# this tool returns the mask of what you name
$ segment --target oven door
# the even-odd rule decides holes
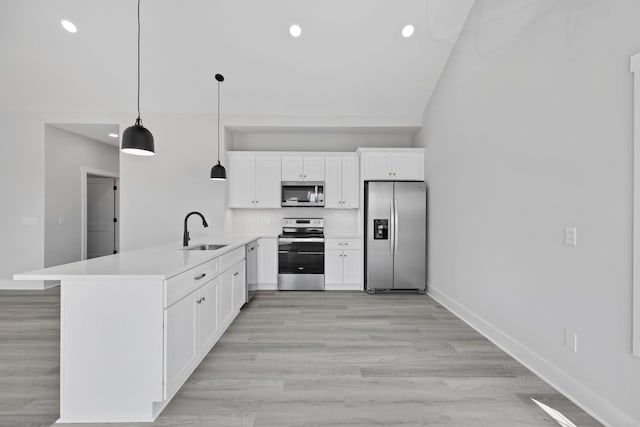
[[[324,290],[324,243],[323,239],[279,239],[278,268],[278,290]]]
[[[324,274],[324,241],[313,241],[313,239],[279,239],[279,252],[278,256],[279,264],[279,274]]]

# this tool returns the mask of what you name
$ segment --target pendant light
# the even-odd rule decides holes
[[[137,62],[138,69],[137,74],[137,106],[138,116],[134,125],[127,128],[123,133],[121,150],[125,153],[143,156],[151,156],[155,155],[154,144],[154,138],[150,131],[143,126],[140,114],[140,0],[138,0],[137,19],[138,17]]]
[[[217,88],[218,106],[217,117],[218,121],[217,130],[218,133],[217,138],[217,145],[218,161],[216,165],[211,168],[210,179],[213,180],[226,180],[226,172],[225,168],[221,165],[220,160],[220,82],[224,82],[224,76],[220,74],[215,74],[215,78],[217,82]]]

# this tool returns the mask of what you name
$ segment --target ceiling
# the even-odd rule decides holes
[[[119,137],[110,137],[109,134],[119,135],[119,124],[99,124],[77,123],[51,123],[50,125],[55,127],[78,135],[114,146],[119,148]]]
[[[474,0],[143,0],[141,8],[142,34],[141,48],[142,86],[141,91],[142,113],[212,114],[217,111],[215,73],[223,73],[227,80],[221,84],[222,114],[248,115],[363,116],[421,116]],[[136,112],[136,0],[0,0],[0,111],[51,112]],[[68,19],[78,26],[77,34],[66,33],[59,24],[62,19]],[[417,28],[412,38],[401,38],[401,29],[408,22]],[[296,39],[289,36],[288,29],[294,22],[302,27],[302,36]]]

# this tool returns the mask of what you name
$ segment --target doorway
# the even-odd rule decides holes
[[[82,200],[81,204],[82,210],[81,214],[82,220],[82,259],[89,259],[119,253],[119,177],[111,172],[82,168],[81,173]]]
[[[86,209],[87,213],[86,248],[86,258],[90,259],[102,256],[114,254],[118,252],[117,243],[117,223],[118,219],[117,204],[117,188],[118,180],[116,178],[87,174],[87,195],[86,199],[87,203]]]

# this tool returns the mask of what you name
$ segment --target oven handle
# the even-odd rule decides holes
[[[277,252],[280,254],[288,254],[290,253],[304,255],[322,255],[326,254],[324,252],[312,251],[283,251],[281,250]]]
[[[282,243],[303,242],[323,242],[326,240],[323,238],[279,238],[278,241]]]

